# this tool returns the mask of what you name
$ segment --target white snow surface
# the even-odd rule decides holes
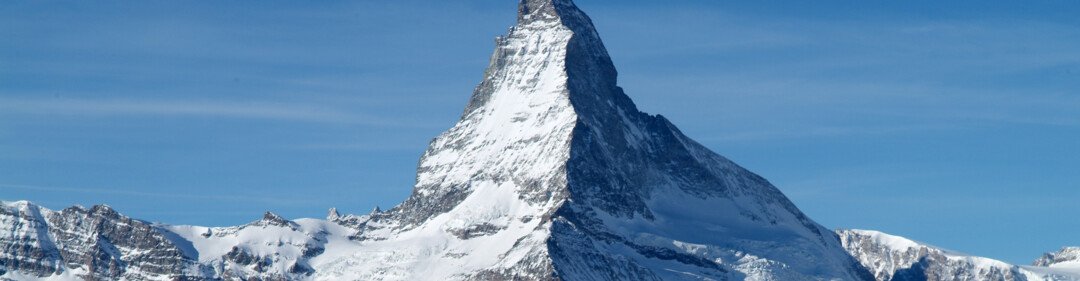
[[[14,281],[83,281],[84,279],[78,276],[85,273],[81,270],[77,269],[75,270],[67,270],[62,273],[43,277],[26,274],[18,271],[10,271],[0,276],[0,280],[9,281],[7,280]]]

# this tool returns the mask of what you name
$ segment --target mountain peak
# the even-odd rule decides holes
[[[518,10],[518,19],[519,23],[540,20],[553,20],[568,15],[573,15],[582,14],[571,0],[520,0]]]
[[[572,132],[588,104],[575,104],[574,100],[598,100],[594,104],[607,104],[601,96],[609,96],[616,79],[614,67],[589,18],[569,0],[526,0],[519,3],[519,22],[506,35],[497,38],[495,50],[481,82],[474,91],[458,123],[435,139],[420,160],[414,193],[402,204],[388,211],[394,216],[404,216],[404,225],[415,225],[433,216],[450,211],[482,185],[508,183],[523,187],[516,192],[531,203],[545,202],[553,207],[566,197],[564,170]]]
[[[477,274],[474,279],[546,279],[539,276],[556,276],[565,280],[589,280],[596,276],[620,276],[624,279],[661,279],[671,273],[660,269],[667,266],[692,266],[695,273],[717,279],[733,279],[723,273],[738,271],[739,264],[716,264],[715,260],[755,262],[739,253],[750,253],[775,266],[764,270],[773,277],[806,274],[827,279],[860,280],[867,275],[846,252],[835,235],[808,218],[771,184],[682,134],[671,122],[661,116],[642,113],[617,84],[617,72],[590,18],[569,0],[521,0],[518,21],[506,36],[498,37],[488,68],[458,123],[432,141],[418,163],[415,190],[403,203],[359,225],[356,240],[379,241],[402,235],[430,235],[432,241],[451,241],[438,247],[450,248],[477,243],[501,254],[497,265]],[[473,259],[468,252],[448,252],[441,256],[424,257],[432,264],[454,264]],[[694,253],[668,247],[688,243],[708,245],[709,251]],[[628,258],[587,258],[628,251],[634,253]],[[681,260],[684,264],[657,265],[658,260]],[[786,237],[763,241],[759,237]],[[512,268],[530,268],[523,272]]]
[[[89,212],[92,214],[109,218],[117,218],[121,215],[114,209],[110,205],[101,204],[99,205],[95,205],[90,208]]]
[[[39,207],[33,203],[29,201],[23,200],[17,201],[0,201],[0,206],[1,206],[15,210],[21,210]]]
[[[261,226],[270,226],[287,227],[294,228],[297,226],[296,223],[282,217],[270,211],[266,211],[264,214],[262,219],[252,224],[254,225]]]
[[[335,221],[341,218],[341,215],[336,208],[330,208],[327,215],[326,220],[331,221]]]

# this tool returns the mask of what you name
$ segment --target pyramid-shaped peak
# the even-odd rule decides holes
[[[342,217],[338,210],[335,208],[330,208],[326,219],[329,221],[335,221],[341,218]]]
[[[461,241],[483,245],[507,258],[471,279],[597,280],[596,276],[617,276],[633,280],[660,280],[669,273],[661,268],[646,268],[659,253],[653,251],[657,245],[671,245],[691,240],[721,252],[742,251],[784,266],[761,275],[773,280],[865,280],[834,234],[807,218],[781,192],[765,180],[685,136],[665,118],[641,112],[617,84],[617,72],[590,18],[570,0],[520,0],[517,24],[496,40],[496,49],[459,122],[433,140],[418,163],[415,189],[405,202],[360,224],[377,230],[381,225],[392,231],[363,231],[354,239],[374,241],[390,238],[391,233],[430,235],[433,241]],[[705,265],[700,271],[723,280],[741,264],[715,265],[716,256],[693,256]],[[430,264],[453,264],[472,254],[455,252],[431,257]],[[613,251],[622,253],[634,248],[633,263],[621,258],[600,258]],[[814,278],[796,279],[778,277],[805,274]],[[743,243],[769,236],[779,239]],[[723,231],[734,226],[741,228],[734,232]],[[795,256],[776,249],[791,249]],[[722,259],[742,260],[734,255]]]
[[[591,19],[570,0],[521,0],[519,4],[518,21],[505,36],[498,36],[496,49],[483,79],[476,89],[465,111],[466,116],[487,104],[497,95],[512,96],[513,100],[500,104],[515,104],[531,99],[556,100],[560,98],[552,95],[594,95],[615,88],[617,73],[610,57]],[[573,91],[573,86],[597,85],[599,90]],[[600,99],[611,99],[605,96]]]
[[[408,200],[388,213],[406,215],[406,225],[417,224],[432,216],[449,211],[482,186],[507,184],[517,186],[517,194],[509,197],[521,197],[532,203],[553,207],[567,197],[565,169],[573,133],[581,119],[596,120],[595,115],[608,115],[618,119],[619,106],[625,114],[638,114],[637,110],[616,85],[616,71],[590,19],[570,0],[521,0],[519,7],[519,22],[496,41],[497,45],[483,79],[476,88],[459,122],[432,142],[419,164],[416,188]],[[617,123],[594,124],[598,127],[626,127]]]

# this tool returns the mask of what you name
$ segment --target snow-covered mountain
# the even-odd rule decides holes
[[[341,261],[376,266],[359,272],[399,272],[409,279],[535,279],[608,280],[709,279],[805,280],[828,279],[859,280],[867,275],[843,249],[834,233],[811,221],[767,181],[689,139],[664,118],[642,113],[617,85],[615,69],[590,19],[569,0],[530,0],[521,2],[517,25],[499,39],[483,81],[475,91],[459,123],[433,141],[420,160],[415,191],[404,203],[378,216],[354,222],[364,228],[355,238],[381,254],[358,253]],[[389,257],[399,261],[389,265],[378,262]]]
[[[148,280],[152,279],[163,280],[181,279],[185,276],[198,276],[198,266],[193,258],[182,250],[182,244],[170,239],[168,233],[159,230],[150,224],[123,216],[107,206],[96,206],[92,208],[73,207],[58,211],[49,210],[24,201],[0,203],[0,279],[16,279],[33,280],[46,278],[58,280]]]
[[[855,259],[845,249],[852,249],[850,233],[834,233],[811,220],[769,182],[688,138],[663,116],[642,113],[617,84],[617,73],[590,19],[569,0],[525,0],[520,3],[517,24],[499,39],[482,82],[475,90],[459,122],[433,140],[419,161],[415,190],[403,203],[389,210],[360,215],[342,215],[332,210],[326,219],[287,220],[271,213],[244,226],[218,228],[153,224],[126,217],[106,206],[53,211],[25,202],[4,203],[0,208],[0,276],[7,279],[174,280],[875,280],[873,273],[900,276],[897,271],[924,260],[921,249],[913,255],[902,249],[893,258],[892,245],[858,241]],[[883,252],[890,266],[873,263]]]
[[[861,230],[837,230],[845,248],[865,267],[873,273],[878,281],[893,281],[916,280],[935,281],[970,280],[1003,281],[1021,281],[1080,280],[1080,267],[1061,266],[1077,260],[1076,255],[1067,248],[1057,255],[1049,254],[1036,262],[1035,266],[1018,266],[987,258],[968,255],[935,247],[904,238],[875,231]]]

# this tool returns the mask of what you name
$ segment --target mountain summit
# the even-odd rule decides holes
[[[404,203],[369,222],[377,225],[357,235],[357,239],[392,245],[418,267],[403,266],[411,278],[429,279],[462,277],[499,279],[642,280],[698,278],[812,280],[826,279],[867,280],[871,278],[843,249],[836,235],[810,220],[770,183],[689,139],[665,118],[641,113],[617,84],[617,72],[591,20],[570,0],[529,0],[519,3],[518,23],[499,39],[484,78],[472,96],[458,124],[433,140],[420,160],[415,190]],[[415,249],[414,239],[396,243],[403,236],[425,241],[424,249]]]

